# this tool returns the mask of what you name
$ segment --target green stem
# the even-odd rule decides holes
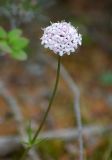
[[[44,124],[50,110],[55,96],[57,89],[59,80],[60,72],[61,57],[60,55],[58,58],[58,66],[57,70],[56,81],[54,87],[53,92],[51,97],[46,111],[43,118],[39,127],[34,135],[33,139],[32,140],[32,147],[39,134]],[[25,160],[24,159],[30,149],[26,149],[25,152],[24,152],[21,160]]]
[[[58,66],[57,71],[56,80],[53,92],[50,100],[49,103],[48,107],[45,113],[42,121],[40,125],[33,138],[32,141],[34,143],[39,133],[43,126],[48,114],[53,102],[56,92],[59,80],[60,70],[60,66],[61,58],[59,55],[58,60]]]
[[[20,160],[24,160],[26,156],[30,149],[31,148],[26,148],[23,153],[20,159]]]

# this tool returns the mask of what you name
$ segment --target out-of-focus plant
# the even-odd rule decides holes
[[[101,74],[99,79],[101,83],[102,84],[106,86],[110,86],[111,85],[112,87],[112,72],[110,71],[106,72],[105,72]]]
[[[25,60],[27,59],[27,55],[25,51],[24,50],[27,46],[29,42],[30,41],[26,38],[22,36],[22,30],[20,29],[14,29],[8,32],[6,31],[1,27],[0,28],[0,53],[3,55],[7,54],[11,57],[18,60]]]
[[[30,0],[21,0],[18,2],[15,1],[13,2],[9,0],[2,2],[0,2],[0,16],[5,16],[8,20],[9,21],[11,22],[11,27],[13,28],[21,25],[22,24],[28,23],[35,19],[36,20],[38,20],[38,23],[42,23],[47,21],[48,17],[44,14],[45,8],[47,8],[52,5],[54,4],[54,0],[48,0],[50,1],[46,3],[46,0],[41,0],[43,1],[39,0],[40,1],[32,0],[34,1]]]

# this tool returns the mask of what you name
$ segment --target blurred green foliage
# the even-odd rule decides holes
[[[99,81],[100,79],[101,84],[108,86],[112,85],[112,72],[110,71],[106,72],[103,72],[100,76]]]
[[[41,143],[40,144],[38,147],[38,149],[42,154],[42,158],[45,160],[50,159],[48,158],[52,157],[52,159],[56,160],[60,158],[61,154],[63,154],[64,150],[64,143],[62,141],[58,140],[52,140],[54,141],[50,140],[48,141],[44,141]]]
[[[23,37],[22,36],[22,30],[18,29],[14,29],[8,32],[6,32],[1,26],[0,29],[0,50],[3,55],[5,54],[9,54],[12,58],[19,60],[25,60],[27,59],[27,55],[24,50],[27,46],[29,42],[29,40],[27,38]]]

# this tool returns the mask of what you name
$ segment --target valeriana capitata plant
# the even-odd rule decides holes
[[[70,55],[71,53],[75,53],[75,52],[79,46],[80,46],[82,42],[82,38],[81,34],[79,34],[76,28],[71,25],[71,24],[64,21],[60,22],[54,23],[51,23],[51,25],[43,29],[44,32],[42,37],[41,38],[41,44],[44,45],[45,48],[48,48],[56,54],[57,54],[58,58],[58,62],[57,71],[56,80],[54,86],[54,87],[49,103],[46,111],[41,122],[39,127],[36,132],[32,138],[30,138],[30,143],[26,149],[25,150],[21,158],[21,160],[24,160],[26,156],[26,155],[31,148],[36,144],[35,142],[37,141],[38,143],[38,136],[44,124],[48,114],[50,110],[56,93],[58,85],[59,80],[60,72],[61,59],[64,54]]]

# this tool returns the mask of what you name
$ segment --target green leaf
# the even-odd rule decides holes
[[[7,33],[1,26],[0,29],[0,40],[2,38],[3,39],[7,37]]]
[[[26,127],[27,136],[28,134],[28,138],[29,144],[32,140],[33,134],[32,126],[31,128],[31,122],[29,122],[29,124],[27,128]]]
[[[9,43],[13,46],[11,47],[15,50],[20,50],[24,48],[28,45],[29,41],[28,39],[23,37],[18,37],[20,38],[14,38],[9,41]]]
[[[14,29],[8,33],[8,38],[11,39],[19,37],[22,35],[22,30],[15,28],[17,29]]]
[[[18,51],[14,51],[11,53],[11,57],[12,57],[18,60],[26,60],[27,58],[27,54],[22,50]]]
[[[0,49],[2,52],[11,53],[12,51],[12,50],[6,41],[0,41]]]

